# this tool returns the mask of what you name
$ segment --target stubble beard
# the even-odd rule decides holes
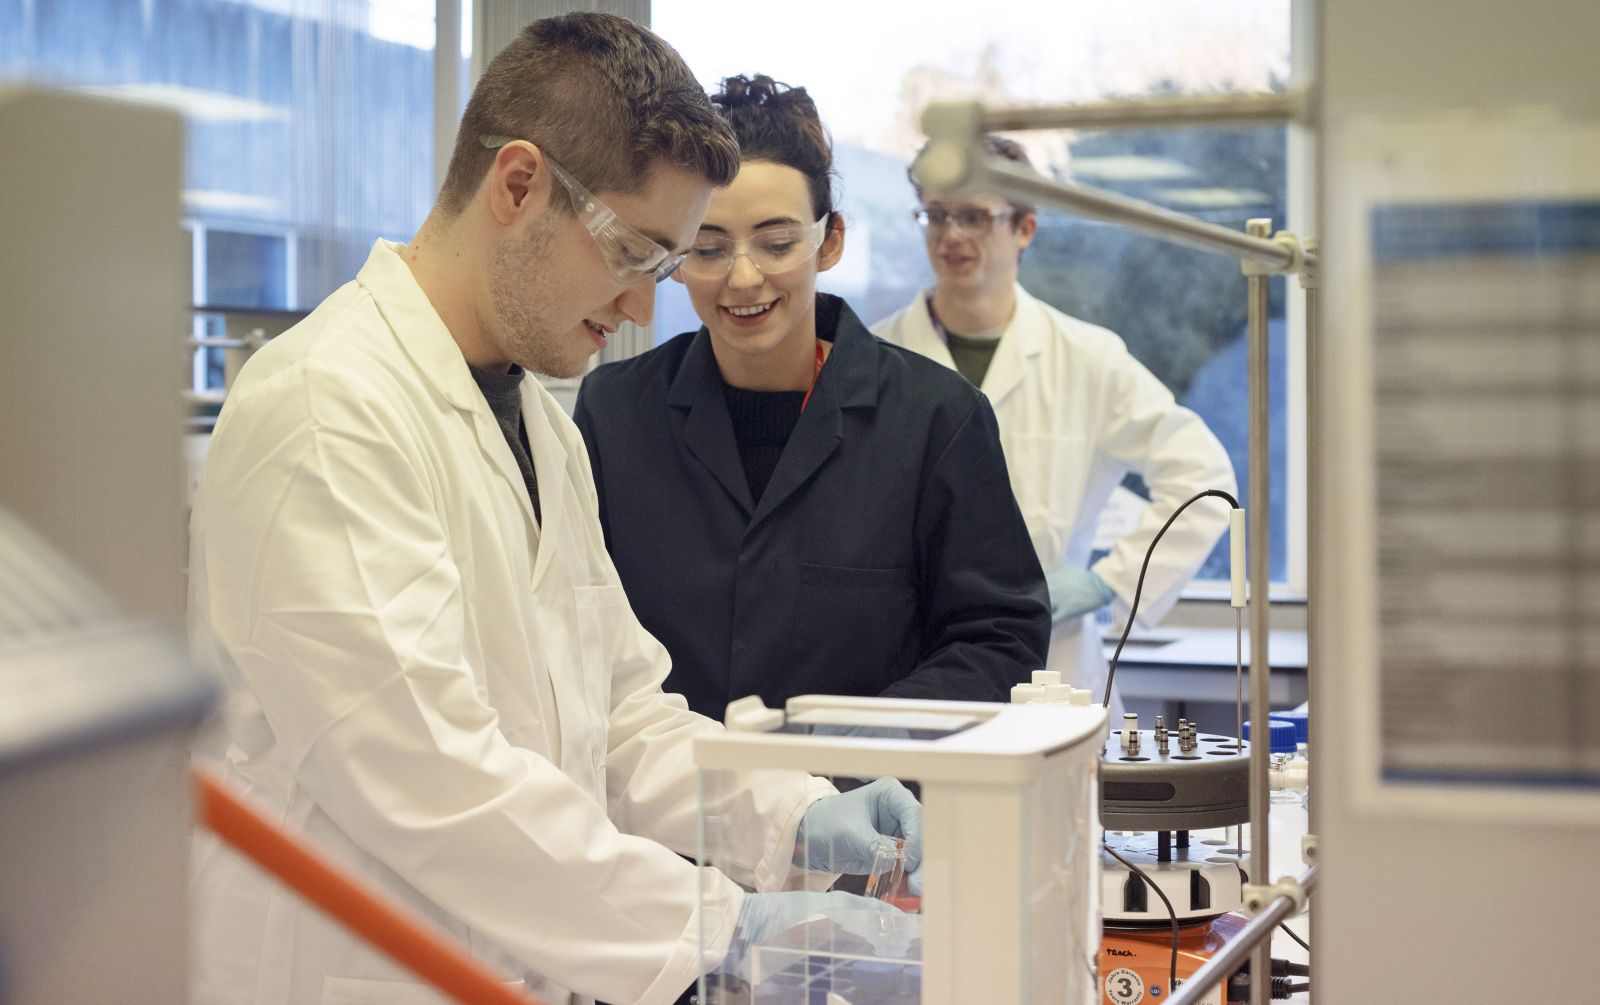
[[[559,215],[551,210],[541,217],[525,240],[507,243],[497,251],[491,264],[491,291],[495,316],[505,353],[512,362],[534,373],[560,378],[578,377],[585,371],[589,354],[563,348],[561,341],[568,333],[559,329],[552,305],[559,299],[561,283],[550,254]]]

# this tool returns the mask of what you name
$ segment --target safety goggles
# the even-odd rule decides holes
[[[924,229],[931,232],[942,232],[953,225],[965,233],[976,236],[988,235],[996,222],[1011,217],[1015,211],[1009,209],[995,210],[986,207],[964,206],[953,210],[935,205],[916,209],[912,215]]]
[[[729,275],[737,258],[747,257],[758,271],[767,276],[783,274],[804,265],[817,251],[825,239],[830,214],[826,214],[812,225],[783,225],[764,228],[743,239],[736,240],[721,234],[703,232],[697,236],[683,263],[683,275],[698,280],[719,280]]]
[[[659,285],[684,262],[684,255],[676,255],[622,221],[608,206],[594,195],[541,149],[553,176],[566,188],[575,212],[595,242],[607,267],[619,282],[629,284],[651,275]],[[517,140],[513,136],[481,136],[480,141],[486,148],[497,149]]]

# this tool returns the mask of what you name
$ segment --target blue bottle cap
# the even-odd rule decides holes
[[[1292,723],[1269,718],[1270,735],[1269,740],[1269,748],[1272,753],[1293,753],[1296,749],[1295,728]],[[1249,740],[1251,736],[1251,722],[1247,720],[1244,724],[1244,739]]]
[[[1269,718],[1276,720],[1280,720],[1292,723],[1295,727],[1297,743],[1308,743],[1309,729],[1309,715],[1307,711],[1293,710],[1279,712],[1271,712]]]

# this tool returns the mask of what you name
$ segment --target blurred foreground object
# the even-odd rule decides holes
[[[172,112],[51,91],[0,88],[0,354],[0,505],[4,505],[133,614],[178,620],[182,614],[183,471],[180,451],[182,338],[187,322],[189,274],[181,212],[183,126]]]
[[[189,662],[180,633],[183,510],[179,445],[178,348],[186,301],[180,208],[182,125],[175,114],[45,91],[0,89],[0,430],[0,789],[0,999],[9,1005],[102,1001],[168,1005],[186,1000],[187,864],[193,813],[188,751],[191,735],[213,702],[213,684]]]

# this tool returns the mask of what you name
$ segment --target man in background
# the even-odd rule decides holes
[[[1013,488],[1046,577],[1054,623],[1047,666],[1102,699],[1107,667],[1093,614],[1109,604],[1131,605],[1145,553],[1162,524],[1187,498],[1207,488],[1234,491],[1236,482],[1226,451],[1199,417],[1177,403],[1169,390],[1130,354],[1117,334],[1071,317],[1030,295],[1017,281],[1021,256],[1036,235],[1038,220],[1034,207],[987,192],[958,197],[918,187],[926,247],[937,281],[905,308],[873,327],[876,334],[957,369],[988,396],[996,413]],[[1175,603],[1228,524],[1222,506],[1196,505],[1168,530],[1151,559],[1137,617],[1142,626],[1156,623]],[[1097,524],[1109,498],[1130,471],[1142,475],[1151,498],[1134,528],[1119,538],[1106,556],[1089,566]],[[989,153],[1032,167],[1020,144],[990,135],[983,142]],[[1121,704],[1113,695],[1113,718]]]

